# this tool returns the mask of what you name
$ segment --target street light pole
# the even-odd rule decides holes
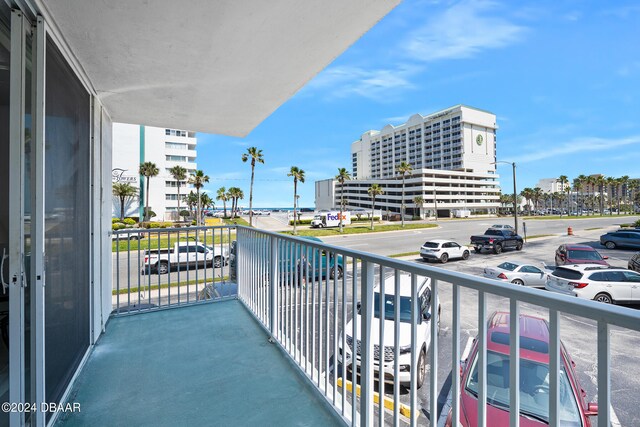
[[[516,174],[516,162],[501,161],[497,161],[492,163],[493,164],[501,163],[508,164],[512,165],[513,175],[513,195],[514,199],[513,203],[514,213],[514,225],[515,233],[518,234],[518,220],[517,197]]]

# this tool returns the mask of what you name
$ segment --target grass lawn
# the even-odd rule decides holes
[[[157,229],[151,229],[151,237],[146,237],[140,240],[131,240],[130,242],[123,238],[119,242],[115,240],[112,241],[112,252],[129,250],[133,251],[149,249],[167,248],[170,241],[171,245],[178,241],[182,241],[195,240],[196,236],[195,230],[190,230],[185,227],[185,231],[175,232],[163,232]],[[199,235],[199,241],[206,244],[214,244],[225,243],[235,240],[236,233],[234,231],[230,233],[225,229],[215,229],[215,237],[214,230],[207,230],[206,235],[202,230]]]
[[[318,237],[329,236],[334,236],[348,234],[359,234],[375,232],[379,232],[403,230],[432,228],[437,227],[437,224],[426,223],[422,223],[418,224],[405,224],[404,229],[400,224],[378,225],[374,225],[374,230],[372,231],[369,224],[362,224],[345,226],[341,234],[338,227],[332,228],[312,229],[308,228],[298,229],[298,235],[305,236],[314,236]],[[291,230],[284,232],[280,232],[283,234],[293,234]]]
[[[165,289],[170,287],[175,288],[182,286],[201,284],[205,283],[205,279],[201,279],[197,280],[183,281],[178,283],[164,284],[156,284],[148,286],[143,286],[140,288],[140,292],[147,292],[160,289]],[[112,295],[132,293],[137,293],[139,289],[136,287],[131,287],[130,289],[125,287],[126,288],[118,290],[116,289],[112,290]],[[228,276],[226,276],[221,278],[217,277],[213,279],[213,282],[219,282],[228,280]],[[211,278],[207,278],[206,282],[211,282]]]

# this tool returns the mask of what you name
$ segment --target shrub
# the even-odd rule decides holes
[[[640,227],[640,220],[638,220],[634,223],[634,227]]]
[[[112,224],[112,230],[114,231],[118,230],[123,229],[126,227],[125,224],[117,222],[116,222]]]
[[[162,224],[158,222],[150,222],[147,224],[147,228],[152,229],[161,228]]]
[[[127,225],[135,225],[136,223],[136,221],[131,218],[126,218],[121,222]]]
[[[296,223],[298,225],[307,225],[311,224],[312,219],[304,219],[302,220],[297,220]],[[289,225],[293,225],[293,219],[292,219],[290,220],[289,221]]]
[[[185,217],[189,217],[191,214],[191,212],[187,210],[182,210],[179,212],[179,216],[184,218]]]
[[[121,222],[120,218],[114,217],[116,218],[112,218],[112,224]]]

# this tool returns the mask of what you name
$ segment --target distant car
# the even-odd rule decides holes
[[[639,252],[635,254],[634,254],[628,262],[628,269],[633,271],[640,272],[640,252]]]
[[[454,241],[437,239],[425,242],[420,249],[420,255],[425,261],[438,260],[443,263],[445,263],[450,259],[459,258],[466,260],[469,258],[470,252],[466,247],[460,245]]]
[[[510,225],[502,224],[495,224],[490,227],[490,228],[501,229],[507,229],[514,230],[514,227]]]
[[[569,265],[557,267],[548,277],[546,289],[561,294],[583,298],[611,304],[622,304],[640,301],[640,273],[622,268],[613,268],[597,264],[584,264],[580,265]]]
[[[549,372],[549,347],[550,341],[548,323],[543,319],[522,314],[519,319],[520,329],[520,377],[519,382],[520,414],[519,424],[524,427],[549,426],[550,377]],[[486,341],[486,424],[495,427],[509,426],[510,384],[509,378],[510,370],[510,333],[509,313],[495,312],[488,321]],[[597,403],[587,403],[574,368],[575,364],[562,343],[560,347],[559,402],[558,412],[560,416],[559,425],[588,427],[592,425],[589,417],[596,416],[598,411]],[[445,426],[477,427],[478,423],[479,368],[478,364],[479,352],[478,340],[476,337],[468,355],[463,355],[461,362],[460,418],[457,423],[453,423],[451,410],[446,420]]]
[[[138,229],[124,229],[118,233],[113,233],[111,237],[113,241],[139,240],[144,238],[147,236],[148,232]]]
[[[563,244],[556,249],[555,256],[555,262],[556,266],[564,265],[583,264],[599,264],[607,266],[609,265],[607,261],[608,257],[599,255],[601,254],[589,245],[583,245]]]
[[[610,232],[600,236],[600,243],[608,249],[614,249],[618,247],[625,248],[640,248],[640,232],[626,231],[622,231]]]
[[[483,276],[491,279],[500,280],[523,286],[544,288],[546,283],[548,273],[533,265],[519,261],[507,261],[500,264],[496,267],[488,267],[484,268]]]

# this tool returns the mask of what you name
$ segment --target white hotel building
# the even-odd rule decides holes
[[[183,166],[187,171],[187,176],[197,170],[196,152],[197,140],[195,132],[146,126],[118,123],[113,123],[113,159],[112,182],[130,182],[134,187],[138,188],[140,197],[127,203],[125,207],[125,216],[135,216],[142,217],[146,198],[146,190],[145,177],[140,176],[138,172],[140,164],[146,162],[154,162],[160,171],[157,177],[151,177],[149,187],[149,205],[151,210],[156,213],[155,221],[177,220],[178,196],[177,183],[168,170],[175,166]],[[180,190],[181,198],[193,189],[191,184],[183,180]],[[114,196],[113,203],[113,217],[120,216],[120,201]],[[181,202],[181,209],[185,209],[185,203]]]
[[[359,140],[352,143],[352,180],[344,182],[345,203],[348,209],[371,209],[371,199],[366,190],[375,182],[383,188],[384,194],[376,198],[376,208],[397,215],[401,210],[402,177],[395,169],[403,160],[413,166],[413,172],[405,177],[405,206],[407,215],[433,215],[437,205],[438,217],[449,217],[457,210],[467,210],[474,214],[493,214],[499,206],[499,185],[496,170],[496,117],[493,113],[462,105],[458,105],[426,116],[418,114],[411,116],[407,122],[398,126],[387,125],[380,131],[369,131],[363,134]],[[341,197],[339,184],[331,179],[316,182],[316,209],[333,209],[339,207]],[[421,210],[413,201],[415,196],[420,196],[425,200]]]

